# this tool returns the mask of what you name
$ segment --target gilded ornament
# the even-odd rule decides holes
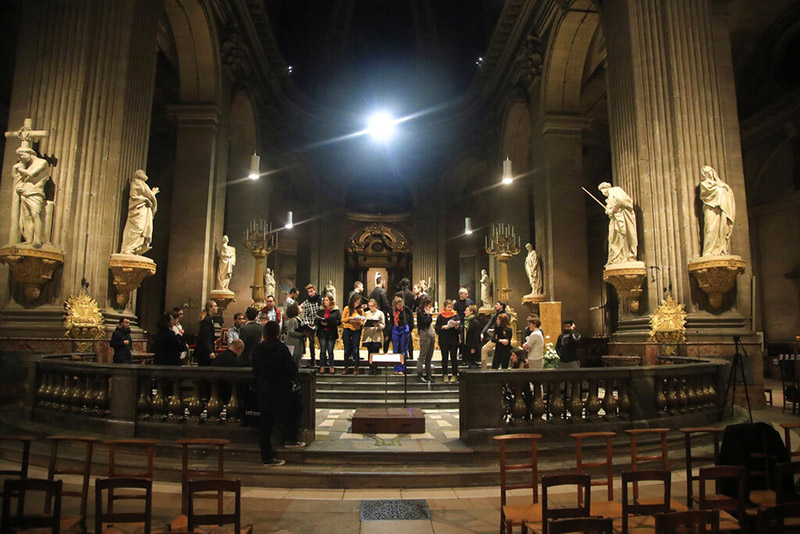
[[[105,338],[104,319],[97,302],[87,294],[83,293],[76,296],[72,294],[65,302],[66,313],[64,319],[66,337],[76,340],[77,351],[87,352],[91,349],[93,340]]]
[[[663,349],[666,355],[677,355],[677,344],[686,342],[685,334],[686,316],[685,306],[676,302],[671,295],[667,295],[667,299],[663,300],[650,320],[651,329],[649,337],[649,341],[668,345]]]

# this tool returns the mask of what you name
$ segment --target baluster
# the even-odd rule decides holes
[[[179,420],[180,421],[185,419],[185,405],[181,393],[181,383],[180,379],[175,379],[173,382],[173,393],[170,398],[168,406],[169,408],[169,419]]]
[[[708,376],[709,400],[709,405],[716,410],[720,409],[718,405],[719,403],[718,394],[715,379],[715,377],[711,375]]]
[[[566,407],[561,389],[562,382],[558,381],[549,383],[550,388],[549,389],[550,394],[549,397],[549,401],[552,417],[551,421],[556,424],[563,423],[566,411]]]
[[[45,374],[40,374],[40,383],[36,393],[36,403],[40,406],[44,406],[46,403],[46,399],[45,397],[46,393],[48,376]]]
[[[153,416],[159,420],[164,420],[167,416],[167,402],[163,392],[164,388],[164,379],[156,376],[155,380],[156,384],[156,393],[152,400],[152,410]]]
[[[667,396],[665,393],[665,382],[663,378],[655,377],[654,382],[656,389],[656,393],[655,400],[657,411],[657,415],[660,417],[664,415],[666,411],[667,407]]]
[[[571,394],[569,400],[570,421],[576,423],[583,422],[583,416],[582,412],[583,408],[583,403],[581,399],[581,388],[582,380],[577,379],[571,383]],[[565,390],[569,388],[569,381],[567,387]]]
[[[48,408],[52,408],[53,404],[53,393],[55,386],[55,377],[52,373],[48,373],[45,375],[46,381],[46,385],[43,397],[43,401],[42,406]]]
[[[240,421],[241,413],[241,403],[239,395],[239,383],[233,383],[232,386],[230,398],[226,407],[227,421],[230,422],[236,422]]]
[[[628,385],[621,381],[618,387],[619,395],[619,417],[624,420],[632,420],[632,403],[628,393]]]
[[[524,388],[518,385],[518,386],[512,388],[514,398],[512,408],[512,423],[518,425],[524,424],[528,409],[524,397]]]
[[[613,380],[605,380],[604,385],[603,409],[605,413],[604,420],[611,421],[618,419],[617,413],[618,403],[613,391],[614,387],[614,383]]]
[[[542,423],[542,415],[545,413],[546,409],[545,403],[543,399],[542,385],[537,382],[530,385],[533,389],[533,397],[531,411],[531,421],[534,423]]]
[[[219,384],[218,380],[214,379],[211,385],[211,393],[206,407],[207,413],[207,422],[216,422],[218,423],[222,422],[221,415],[223,409],[223,405],[219,398]]]
[[[151,380],[147,377],[140,378],[140,393],[137,402],[137,419],[143,420],[150,417],[150,411],[152,407],[148,389],[152,388]]]
[[[69,411],[69,406],[72,396],[72,377],[68,375],[64,375],[63,380],[63,386],[61,390],[61,395],[59,401],[59,408],[63,411]]]
[[[94,389],[94,379],[93,375],[89,375],[87,374],[85,378],[85,387],[84,394],[82,400],[81,413],[88,414],[92,412],[94,405],[95,394]]]
[[[593,379],[594,380],[589,381],[589,392],[585,403],[586,419],[589,422],[594,422],[599,420],[599,411],[601,407],[601,403],[598,397],[598,381]]]
[[[99,376],[99,383],[97,391],[95,395],[95,402],[97,413],[101,416],[107,415],[109,412],[109,403],[108,386],[110,377],[103,375]]]
[[[81,376],[75,376],[73,379],[73,383],[72,396],[70,400],[70,411],[74,413],[79,413],[82,409],[83,400],[85,392],[84,387],[85,383]]]
[[[200,389],[198,380],[193,381],[192,394],[188,402],[187,406],[189,414],[189,420],[193,422],[199,422],[204,407],[199,392]]]
[[[675,377],[671,377],[667,379],[667,402],[669,415],[677,415],[679,412],[679,396],[678,392],[680,385]]]
[[[60,403],[63,380],[58,374],[53,374],[51,377],[53,385],[50,403],[50,408],[55,409],[60,409]]]

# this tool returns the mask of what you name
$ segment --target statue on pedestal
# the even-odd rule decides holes
[[[600,183],[598,188],[606,198],[605,211],[609,217],[608,254],[607,265],[635,262],[637,261],[638,242],[636,220],[632,198],[620,187],[612,186],[607,182]]]
[[[525,271],[528,277],[531,288],[531,295],[543,295],[543,290],[542,269],[539,256],[530,243],[527,243],[525,246],[528,252],[525,262]]]
[[[324,289],[324,296],[328,296],[332,299],[335,304],[336,300],[336,289],[332,280],[329,280]]]
[[[14,196],[12,203],[12,228],[19,228],[19,232],[11,236],[12,243],[18,243],[22,240],[36,248],[40,248],[42,244],[50,242],[47,234],[45,186],[49,177],[49,165],[47,161],[38,157],[33,149],[24,144],[15,151],[19,160],[12,168],[12,173]]]
[[[704,166],[701,171],[702,177],[700,184],[700,198],[703,203],[704,226],[703,235],[703,247],[702,256],[709,256],[728,255],[730,251],[730,243],[735,217],[735,201],[734,194],[730,186],[721,180],[716,171],[711,166]]]
[[[490,279],[486,269],[481,269],[480,286],[480,297],[482,305],[482,308],[492,308],[492,301],[490,287]]]
[[[266,297],[271,296],[275,297],[276,283],[273,270],[271,268],[267,267],[265,271],[264,278],[264,296]]]
[[[153,218],[157,210],[157,203],[156,196],[159,191],[159,187],[151,188],[146,184],[148,178],[143,170],[136,170],[132,181],[131,179],[127,220],[124,229],[120,254],[142,255],[151,249],[153,226]]]
[[[222,240],[222,244],[219,250],[218,271],[217,278],[219,289],[223,291],[230,291],[229,286],[232,276],[233,267],[236,265],[236,252],[235,248],[229,245],[229,239],[227,235],[223,235]]]

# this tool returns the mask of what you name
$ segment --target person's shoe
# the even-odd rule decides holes
[[[319,370],[319,374],[325,374],[325,369],[324,367],[320,367]]]
[[[291,449],[295,449],[302,448],[306,447],[306,443],[301,441],[299,441],[292,443],[284,444],[284,448]]]
[[[263,462],[263,466],[266,467],[275,467],[284,465],[286,462],[286,460],[274,458],[266,462]]]
[[[344,371],[343,372],[344,375],[348,375],[351,374],[351,369],[349,367],[345,367]]]
[[[328,369],[328,373],[331,374],[336,374],[334,367],[329,367]]]
[[[434,377],[432,375],[428,375],[426,378],[427,381],[432,384],[433,382],[434,384]]]
[[[358,375],[359,373],[358,367],[357,369],[356,367],[353,371],[353,375]]]
[[[428,381],[425,376],[421,375],[418,375],[418,379],[422,382],[424,383],[428,382]]]

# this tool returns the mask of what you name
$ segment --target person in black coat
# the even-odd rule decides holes
[[[452,381],[456,381],[458,372],[457,357],[457,353],[460,342],[460,323],[458,315],[453,308],[454,301],[448,299],[444,301],[444,308],[437,318],[435,329],[436,333],[439,337],[439,346],[442,356],[442,362],[443,382]],[[451,363],[452,369],[452,375],[448,378],[448,359]]]
[[[323,306],[319,308],[316,315],[317,335],[319,339],[320,349],[320,366],[319,370],[320,374],[324,373],[326,366],[328,374],[334,374],[334,347],[336,339],[338,339],[338,327],[341,323],[341,312],[336,306],[332,296],[327,294],[323,299]]]
[[[243,367],[250,367],[252,360],[252,354],[254,350],[262,341],[263,327],[257,320],[258,310],[253,307],[247,307],[245,314],[248,321],[240,328],[240,338],[244,343],[244,348],[239,360],[239,365]]]
[[[283,465],[286,461],[277,459],[272,444],[272,430],[277,421],[283,421],[284,445],[289,448],[304,447],[304,443],[297,440],[299,421],[299,406],[293,390],[298,371],[289,349],[279,339],[280,327],[275,321],[269,321],[264,328],[265,340],[253,351],[253,372],[255,380],[257,403],[261,416],[259,428],[259,442],[263,466],[274,466]]]
[[[463,328],[463,358],[470,368],[476,368],[480,366],[481,339],[481,325],[477,315],[478,309],[476,305],[472,304],[465,309],[465,318]]]
[[[510,327],[510,319],[507,314],[503,314],[498,317],[497,323],[497,327],[494,331],[492,340],[495,344],[495,351],[491,369],[497,369],[499,368],[508,369],[512,350],[511,341],[513,333]]]
[[[154,365],[181,365],[181,353],[188,349],[181,336],[175,334],[172,328],[177,322],[177,313],[173,312],[167,312],[160,316],[157,325],[157,331],[154,337],[153,345],[154,359]]]
[[[207,302],[200,319],[200,324],[196,346],[194,353],[198,366],[208,366],[215,357],[215,331],[213,319],[218,310],[217,304],[213,300]]]
[[[130,332],[130,321],[126,316],[119,319],[119,325],[112,334],[110,345],[114,351],[113,362],[116,363],[128,364],[132,363],[132,340]]]
[[[216,355],[216,357],[211,362],[211,366],[222,367],[237,367],[239,364],[239,358],[244,348],[244,342],[240,339],[236,339],[222,352]]]
[[[395,297],[402,297],[404,304],[413,313],[415,309],[416,296],[411,289],[411,281],[407,278],[402,278],[399,284],[399,290],[395,295]],[[406,353],[406,360],[413,360],[413,338],[409,336]]]

